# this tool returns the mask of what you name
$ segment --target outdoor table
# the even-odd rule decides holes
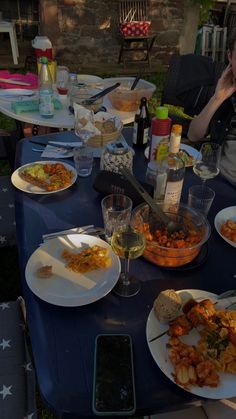
[[[128,299],[119,297],[111,292],[105,297],[89,305],[71,308],[52,305],[43,301],[33,294],[26,283],[24,274],[27,260],[42,242],[42,234],[48,233],[88,224],[103,226],[101,208],[101,196],[92,187],[99,165],[98,159],[91,176],[86,178],[81,178],[70,188],[62,192],[46,195],[34,195],[15,190],[16,223],[20,265],[23,291],[27,309],[27,319],[40,392],[45,403],[58,417],[68,419],[93,417],[92,400],[95,336],[101,333],[127,333],[131,335],[133,343],[135,377],[137,408],[135,416],[179,409],[199,402],[199,398],[181,389],[167,378],[156,365],[148,349],[145,332],[147,319],[155,298],[162,289],[172,288],[176,290],[194,288],[219,293],[236,287],[235,249],[224,241],[215,230],[213,223],[216,213],[223,208],[235,205],[235,188],[220,176],[208,182],[215,191],[216,196],[209,214],[209,219],[212,229],[207,260],[199,267],[189,270],[169,270],[156,266],[142,258],[132,261],[130,270],[142,280],[141,290],[138,295]],[[39,159],[38,154],[31,151],[32,145],[27,138],[17,144],[16,167]],[[147,162],[142,150],[135,150],[134,172],[141,181],[145,174]],[[188,185],[200,182],[192,172],[192,168],[187,168],[182,199],[186,202]],[[58,139],[72,141],[76,139],[73,133],[67,132],[56,134]],[[131,139],[132,129],[125,129],[124,134],[127,140]],[[46,138],[53,140],[55,134],[50,134]],[[45,142],[45,136],[36,138]]]
[[[8,97],[6,101],[1,95],[0,97],[0,112],[16,120],[17,121],[29,123],[35,125],[61,129],[74,129],[74,115],[69,112],[69,102],[67,96],[59,95],[59,99],[64,107],[60,110],[55,110],[55,113],[53,117],[48,119],[40,116],[39,112],[23,112],[17,115],[11,108],[11,101]],[[119,111],[113,108],[108,98],[106,96],[103,101],[103,105],[107,108],[107,112],[120,117],[124,125],[134,122],[135,112],[125,112]],[[16,101],[15,97],[12,101]],[[27,100],[27,97],[24,98]],[[30,100],[30,96],[28,99]]]

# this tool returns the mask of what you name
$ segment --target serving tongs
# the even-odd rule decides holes
[[[183,225],[177,222],[172,220],[169,216],[164,213],[162,209],[153,199],[143,187],[127,169],[123,168],[121,168],[121,172],[127,179],[132,185],[152,210],[152,215],[163,223],[169,233],[173,233],[178,231],[183,230]]]
[[[82,103],[82,105],[90,105],[94,103],[95,101],[104,96],[115,89],[120,86],[120,83],[117,83],[103,90],[95,95],[90,97],[91,98],[85,99]]]

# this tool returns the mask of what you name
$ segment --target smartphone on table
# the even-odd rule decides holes
[[[93,402],[93,409],[94,413],[101,416],[110,415],[118,415],[122,416],[127,415],[131,415],[135,412],[136,406],[135,396],[134,375],[133,364],[132,341],[130,335],[118,334],[105,334],[96,336],[95,348],[94,369]]]

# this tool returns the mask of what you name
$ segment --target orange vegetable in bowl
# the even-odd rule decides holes
[[[149,206],[145,204],[140,204],[133,212],[133,222],[138,229],[144,232],[146,240],[146,246],[143,255],[146,259],[159,266],[168,267],[176,267],[185,265],[193,260],[199,253],[203,244],[208,240],[210,233],[210,225],[203,215],[192,209],[182,204],[177,207],[175,206],[169,207],[168,211],[164,210],[171,218],[182,223],[183,225],[183,230],[173,233],[168,233],[165,227],[161,225],[153,231],[149,219],[150,211]]]

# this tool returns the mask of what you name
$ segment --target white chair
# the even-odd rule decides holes
[[[11,46],[13,59],[14,64],[18,64],[18,60],[19,54],[17,40],[15,28],[15,24],[14,22],[0,21],[0,32],[8,32],[10,37]]]

